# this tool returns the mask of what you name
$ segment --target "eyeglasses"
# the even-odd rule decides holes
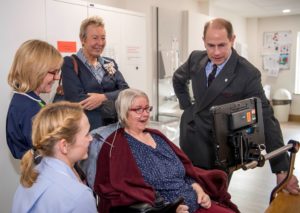
[[[153,110],[153,107],[151,106],[147,106],[149,107],[141,108],[133,108],[129,110],[132,111],[133,111],[137,113],[138,114],[142,114],[145,110],[148,114],[149,113]]]
[[[53,80],[56,80],[55,76],[59,76],[60,74],[60,69],[54,69],[56,70],[48,71],[48,75],[49,74],[53,75]]]

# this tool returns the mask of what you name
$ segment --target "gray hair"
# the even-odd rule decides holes
[[[144,97],[149,101],[147,94],[140,90],[136,89],[128,88],[130,89],[126,89],[120,92],[117,99],[115,103],[117,114],[118,112],[118,119],[121,124],[121,125],[126,126],[127,124],[127,114],[131,107],[134,100],[138,97]]]
[[[86,35],[87,27],[91,25],[95,25],[95,26],[99,27],[99,26],[104,28],[105,25],[103,19],[101,17],[97,16],[93,16],[88,18],[87,18],[82,21],[80,28],[80,32],[79,34],[80,40],[84,40],[86,37]]]

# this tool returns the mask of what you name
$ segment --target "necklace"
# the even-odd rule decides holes
[[[12,92],[18,94],[25,96],[34,101],[38,103],[40,107],[44,107],[45,105],[42,100],[37,99],[32,97],[26,93],[14,91]]]

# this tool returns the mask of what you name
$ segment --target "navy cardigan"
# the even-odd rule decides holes
[[[116,63],[113,59],[104,57],[104,63],[113,63],[116,71],[112,76],[107,71],[104,75],[100,85],[96,79],[87,67],[83,63],[80,59],[76,58],[78,65],[78,75],[75,73],[73,64],[72,59],[69,55],[64,58],[64,63],[62,67],[62,83],[64,92],[65,100],[73,102],[79,102],[87,98],[87,93],[96,93],[105,94],[109,100],[115,100],[117,97],[120,91],[129,87],[120,71],[119,71]],[[100,107],[89,111],[85,111],[91,125],[90,130],[92,130],[101,126],[104,125],[100,110]]]

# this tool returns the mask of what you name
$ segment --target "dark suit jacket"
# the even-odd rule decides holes
[[[236,51],[232,48],[232,54],[224,67],[208,89],[207,86],[207,79],[205,71],[205,67],[209,60],[206,51],[196,51],[192,52],[187,61],[174,72],[173,79],[173,86],[176,94],[179,100],[180,107],[185,110],[181,118],[180,129],[180,145],[183,150],[189,157],[192,161],[194,165],[204,168],[209,169],[214,167],[215,153],[212,138],[212,119],[209,110],[212,106],[228,103],[252,97],[256,97],[260,98],[262,102],[264,126],[265,130],[265,140],[267,152],[274,150],[284,145],[279,123],[275,117],[271,106],[265,95],[261,82],[261,75],[259,70],[242,57],[238,55]],[[270,160],[273,173],[284,170],[288,170],[288,156],[284,154]],[[196,103],[192,104],[187,83],[191,80],[192,85],[192,89],[195,101]]]
[[[98,93],[105,94],[109,100],[115,100],[117,97],[120,91],[129,87],[121,73],[118,69],[118,67],[114,60],[109,58],[104,58],[106,63],[113,62],[115,66],[116,71],[114,75],[110,75],[106,71],[100,85],[97,80],[89,70],[82,62],[81,60],[77,58],[78,68],[78,75],[76,75],[71,57],[67,56],[64,59],[64,63],[62,67],[62,82],[65,98],[67,100],[73,102],[79,102],[87,98],[87,93]],[[86,114],[89,120],[91,127],[90,129],[92,130],[103,125],[103,120],[100,111],[100,107],[96,108],[96,109],[89,111],[86,110]]]

